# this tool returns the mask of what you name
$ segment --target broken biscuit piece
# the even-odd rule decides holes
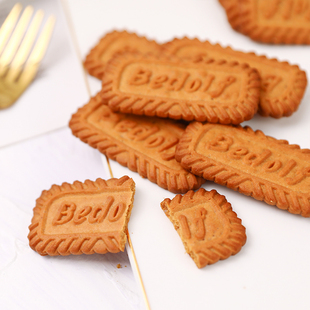
[[[194,261],[198,268],[201,268],[227,258],[232,255],[238,253],[246,241],[245,227],[241,224],[241,220],[237,216],[224,196],[219,194],[214,190],[208,191],[202,188],[196,192],[190,191],[183,196],[179,194],[171,200],[167,198],[161,203],[161,207],[174,226],[181,238],[187,252]]]
[[[118,179],[114,178],[108,180],[104,180],[99,178],[95,181],[86,180],[84,183],[76,181],[72,184],[64,183],[60,186],[54,185],[48,190],[44,190],[36,202],[32,223],[29,227],[30,232],[28,236],[30,247],[41,255],[47,255],[54,256],[59,255],[105,253],[109,252],[116,253],[120,251],[124,251],[125,245],[127,239],[126,234],[127,227],[133,205],[135,189],[135,184],[133,180],[127,176]]]

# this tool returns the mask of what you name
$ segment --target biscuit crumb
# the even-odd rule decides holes
[[[121,264],[117,264],[117,268],[122,268]]]

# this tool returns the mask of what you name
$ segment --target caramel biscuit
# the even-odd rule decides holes
[[[228,20],[232,28],[256,41],[264,43],[283,44],[310,44],[310,0],[223,0],[219,0],[226,12]]]
[[[242,225],[240,220],[232,209],[231,204],[227,202],[226,198],[214,190],[208,192],[202,188],[196,192],[190,191],[183,196],[179,194],[171,200],[167,197],[161,204],[162,209],[173,224],[175,228],[182,240],[187,253],[191,256],[198,268],[201,268],[205,266],[227,258],[232,255],[238,253],[246,241],[245,227]]]
[[[104,69],[106,64],[112,57],[115,53],[127,51],[145,53],[159,53],[161,50],[161,46],[154,41],[147,40],[145,37],[140,37],[133,33],[129,33],[125,31],[120,32],[118,31],[114,31],[107,34],[98,42],[96,46],[92,48],[88,55],[86,57],[84,62],[84,66],[88,73],[97,78],[102,79],[104,73]]]
[[[102,82],[101,96],[107,100],[111,109],[118,112],[156,116],[164,118],[181,119],[188,121],[194,120],[228,124],[238,124],[253,117],[257,110],[260,90],[260,79],[257,71],[245,64],[241,65],[235,62],[227,62],[223,60],[215,61],[210,59],[196,64],[189,60],[172,57],[145,55],[130,53],[123,53],[115,56],[107,65]]]
[[[109,252],[116,253],[120,251],[124,251],[126,240],[126,231],[132,208],[135,190],[135,184],[133,180],[127,176],[118,179],[114,178],[105,181],[99,178],[94,182],[87,179],[84,183],[76,181],[72,184],[64,183],[60,186],[54,185],[48,190],[44,190],[36,202],[32,223],[29,227],[30,232],[28,236],[30,247],[41,255],[47,255],[54,256],[59,255],[105,253]]]
[[[88,104],[78,110],[76,114],[72,116],[69,125],[74,135],[81,139],[84,142],[97,149],[108,157],[127,167],[131,170],[139,173],[142,177],[147,178],[161,187],[175,193],[184,193],[191,189],[196,189],[200,187],[204,180],[190,173],[181,167],[174,157],[175,153],[175,147],[184,131],[185,124],[180,124],[175,121],[125,114],[118,114],[113,112],[102,99],[98,93]]]
[[[289,116],[297,110],[302,99],[307,85],[306,73],[299,69],[298,65],[291,65],[286,62],[280,62],[275,59],[270,59],[264,56],[259,56],[254,53],[245,53],[240,51],[236,51],[229,47],[224,48],[218,44],[212,46],[208,41],[202,42],[197,39],[191,40],[187,38],[177,39],[163,45],[163,52],[169,55],[174,55],[181,58],[189,58],[198,63],[209,58],[214,59],[223,59],[227,61],[236,61],[240,63],[247,63],[251,68],[256,68],[261,78],[260,102],[259,103],[258,113],[263,116],[270,116],[276,118],[280,118],[284,116]]]
[[[291,145],[285,140],[280,140],[267,136],[260,129],[254,132],[250,127],[230,126],[215,124],[205,124],[194,122],[188,126],[176,149],[176,158],[182,166],[193,173],[206,179],[228,187],[239,192],[270,204],[294,214],[300,214],[305,217],[310,217],[310,149],[302,149],[297,145]]]

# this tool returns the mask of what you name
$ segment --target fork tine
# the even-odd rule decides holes
[[[30,56],[28,60],[29,63],[39,63],[42,59],[45,53],[49,43],[51,36],[55,23],[55,18],[54,16],[50,16],[47,21],[44,27]]]
[[[40,63],[45,53],[49,43],[51,36],[55,23],[55,16],[50,16],[47,21],[38,39],[36,44],[33,49],[25,65],[24,69],[19,78],[19,83],[20,83],[26,86],[31,82],[35,75],[38,69]]]
[[[8,39],[12,32],[17,21],[19,16],[22,9],[22,5],[19,3],[17,3],[12,9],[2,25],[0,31],[0,56]]]
[[[6,79],[12,81],[14,81],[20,73],[22,69],[22,65],[25,63],[28,56],[32,47],[37,34],[43,19],[44,14],[42,10],[38,10],[35,15],[28,29],[24,39],[22,43],[10,65],[10,69],[7,74]]]
[[[29,22],[31,18],[33,11],[33,7],[29,6],[27,6],[22,14],[22,15],[10,39],[1,56],[0,61],[1,66],[4,67],[8,66],[15,54],[15,53],[19,46],[22,38],[27,28]]]

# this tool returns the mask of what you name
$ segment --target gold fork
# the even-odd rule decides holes
[[[21,95],[33,80],[38,70],[39,65],[46,51],[55,23],[55,17],[50,15],[39,36],[36,41],[37,35],[43,19],[44,14],[42,10],[38,10],[31,21],[34,10],[32,6],[27,6],[19,18],[22,9],[22,5],[17,3],[13,8],[4,22],[0,29],[0,109],[6,108],[12,105]]]

